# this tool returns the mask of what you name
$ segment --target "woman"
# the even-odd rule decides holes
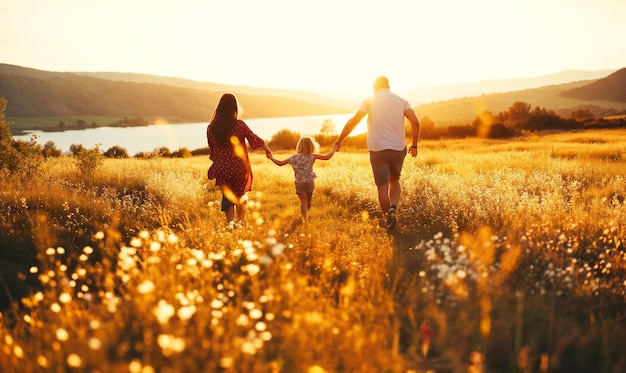
[[[246,139],[252,149],[262,147],[266,152],[267,157],[271,156],[271,150],[260,137],[253,133],[245,123],[238,118],[238,102],[233,94],[224,94],[221,98],[219,103],[207,128],[207,139],[210,150],[210,158],[213,162],[208,171],[208,178],[216,181],[216,185],[220,186],[223,196],[221,210],[225,213],[228,224],[233,222],[236,216],[238,221],[243,221],[245,216],[245,194],[251,190],[253,177],[246,145]]]

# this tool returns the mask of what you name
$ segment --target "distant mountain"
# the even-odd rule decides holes
[[[511,79],[488,80],[469,83],[420,87],[409,91],[403,92],[401,95],[413,103],[427,103],[458,98],[477,96],[487,94],[516,91],[553,85],[564,84],[573,82],[599,79],[611,74],[614,70],[585,71],[575,70],[568,70],[558,73],[539,77]]]
[[[11,118],[26,117],[48,117],[92,115],[110,117],[136,117],[161,118],[173,123],[203,121],[208,121],[223,92],[219,92],[196,88],[143,82],[118,81],[70,73],[50,72],[0,63],[0,95],[8,100],[6,116]],[[245,111],[243,118],[298,116],[347,113],[349,110],[335,106],[309,102],[291,97],[284,97],[238,93],[237,97]]]
[[[626,102],[626,68],[623,68],[606,77],[587,85],[562,92],[561,95],[582,100],[595,101],[599,100],[604,101]]]
[[[8,103],[6,115],[18,125],[18,118],[90,115],[106,117],[142,117],[148,119],[161,118],[173,123],[208,121],[221,95],[225,92],[235,93],[245,110],[244,118],[253,118],[351,113],[358,103],[342,106],[346,102],[307,92],[228,85],[141,74],[115,73],[73,73],[51,72],[4,64],[0,64],[0,96],[7,97]],[[588,109],[596,115],[626,110],[624,94],[626,68],[615,72],[610,71],[596,72],[568,71],[548,76],[528,79],[497,80],[438,87],[439,91],[432,87],[421,100],[402,94],[413,103],[426,102],[415,107],[420,118],[428,117],[437,125],[464,125],[475,119],[478,114],[485,110],[495,114],[507,110],[516,100],[528,103],[533,107],[541,107],[565,116],[576,109]],[[436,94],[456,86],[456,98],[435,100]],[[515,89],[530,85],[539,87]]]
[[[494,114],[508,110],[514,102],[519,101],[530,104],[532,108],[538,107],[553,111],[561,116],[566,117],[573,111],[580,109],[589,109],[595,116],[613,115],[614,112],[626,112],[626,101],[618,102],[614,100],[598,99],[590,101],[562,95],[562,92],[573,91],[594,84],[595,80],[589,80],[556,85],[552,85],[531,89],[474,96],[454,99],[430,103],[416,106],[416,112],[420,118],[429,117],[437,126],[456,125],[462,125],[467,124],[476,118],[482,111],[488,111]]]
[[[318,94],[300,90],[275,89],[271,88],[263,88],[239,85],[231,85],[209,82],[203,82],[173,77],[167,77],[145,74],[113,72],[75,72],[75,74],[89,76],[118,81],[125,81],[129,82],[158,84],[224,93],[232,93],[236,95],[243,94],[262,96],[287,97],[313,103],[330,106],[344,108],[349,112],[358,106],[358,102]]]

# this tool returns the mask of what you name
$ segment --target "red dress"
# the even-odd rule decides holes
[[[237,196],[241,197],[247,192],[251,190],[253,176],[248,155],[246,144],[246,139],[252,149],[260,148],[265,142],[250,130],[250,129],[242,120],[238,120],[233,129],[231,137],[234,136],[238,139],[240,146],[238,156],[231,141],[223,145],[218,143],[210,136],[207,128],[207,139],[210,150],[210,158],[213,162],[208,171],[208,179],[216,179],[216,185],[227,185]]]

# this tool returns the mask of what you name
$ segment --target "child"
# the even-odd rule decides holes
[[[306,136],[299,139],[296,148],[297,153],[282,161],[274,158],[272,154],[268,154],[268,158],[273,161],[276,165],[280,166],[291,164],[293,168],[295,176],[295,184],[296,192],[300,199],[301,205],[301,212],[304,220],[307,220],[308,211],[311,207],[312,195],[315,187],[314,182],[315,174],[313,171],[313,164],[316,159],[325,160],[329,160],[335,152],[334,146],[328,154],[316,154],[320,146],[310,137]]]

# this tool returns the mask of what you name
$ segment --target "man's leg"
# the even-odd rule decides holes
[[[400,177],[398,176],[391,175],[390,177],[389,192],[389,199],[390,205],[397,205],[399,202],[401,195],[401,190]]]
[[[385,216],[386,216],[390,207],[390,185],[391,184],[388,183],[381,185],[377,185],[379,203],[382,211]]]

